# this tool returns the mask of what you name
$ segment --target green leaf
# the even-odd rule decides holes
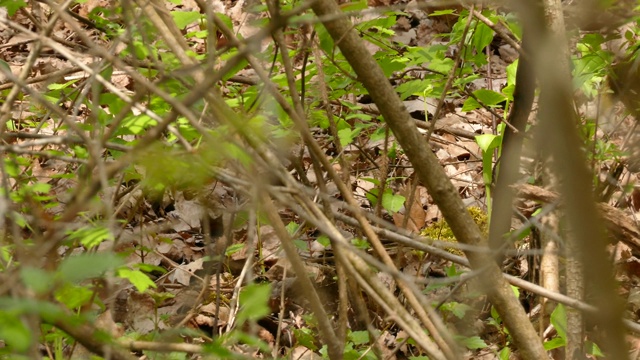
[[[449,73],[453,67],[454,63],[453,59],[447,58],[435,58],[428,66],[429,69],[436,72],[445,73]]]
[[[241,324],[248,320],[257,320],[269,314],[271,311],[267,304],[271,293],[271,288],[269,284],[250,284],[244,288],[240,294],[240,303],[242,307],[239,312],[237,317],[240,324]]]
[[[507,79],[507,84],[510,85],[515,85],[517,68],[519,63],[519,59],[517,59],[514,61],[506,67]]]
[[[226,248],[225,254],[226,256],[230,256],[236,253],[246,246],[242,243],[236,243],[238,244],[233,244]]]
[[[7,9],[8,15],[9,16],[13,16],[19,9],[27,6],[27,4],[25,0],[0,0],[0,7],[3,7]]]
[[[585,348],[587,353],[597,357],[604,357],[604,355],[600,348],[599,349],[598,345],[590,341],[586,341],[585,344]]]
[[[391,57],[386,54],[386,56],[381,57],[377,59],[377,62],[383,71],[386,77],[390,77],[394,72],[399,71],[405,68],[405,64],[400,61],[397,57]]]
[[[563,347],[566,345],[566,341],[562,338],[560,337],[556,337],[548,341],[545,341],[543,345],[545,350],[549,351],[550,350],[558,348]]]
[[[439,16],[448,15],[452,15],[456,13],[456,10],[452,9],[448,9],[446,10],[440,10],[431,12],[428,16],[432,17]]]
[[[344,146],[351,144],[356,137],[357,137],[361,130],[362,129],[355,129],[345,128],[338,131],[338,135],[341,145]]]
[[[200,20],[202,16],[199,12],[191,11],[171,11],[171,14],[177,27],[180,29],[184,29],[186,26],[196,22]]]
[[[43,270],[38,268],[28,267],[24,267],[20,269],[20,276],[22,281],[27,287],[31,289],[37,294],[44,294],[50,290],[54,284],[54,280],[52,274]]]
[[[143,293],[150,288],[156,288],[157,286],[146,274],[139,270],[134,270],[124,267],[119,269],[116,273],[118,277],[129,280],[130,283],[135,286],[139,293]]]
[[[165,273],[168,271],[163,267],[149,264],[144,264],[140,263],[135,265],[136,268],[146,273],[156,272]]]
[[[517,298],[521,297],[520,296],[520,291],[518,287],[517,286],[511,285],[511,288],[514,293],[514,296]]]
[[[462,112],[469,112],[477,109],[482,108],[482,105],[472,97],[470,97],[465,100],[461,109]]]
[[[91,249],[97,246],[101,243],[106,240],[113,240],[113,236],[109,230],[105,227],[98,226],[94,227],[87,227],[89,226],[72,231],[68,231],[69,240],[73,242],[77,241],[81,244],[89,249]]]
[[[460,319],[462,319],[465,315],[471,308],[469,305],[464,304],[453,301],[452,302],[448,302],[442,305],[442,309],[450,312],[455,316]]]
[[[566,311],[564,305],[558,304],[552,313],[550,319],[551,323],[554,327],[559,337],[566,340],[566,330],[567,326]]]
[[[0,326],[0,337],[13,352],[18,353],[27,351],[31,344],[32,338],[30,329],[25,325],[19,316],[2,311],[0,314],[0,322],[3,326]]]
[[[295,239],[297,240],[293,240],[294,244],[299,250],[304,251],[309,251],[309,243],[306,241],[299,239]]]
[[[89,304],[94,297],[94,291],[88,287],[75,285],[68,283],[56,290],[55,295],[56,300],[63,304],[70,309],[76,309],[85,305]]]
[[[404,196],[399,195],[395,195],[389,192],[385,192],[382,197],[382,205],[384,209],[393,214],[397,212],[401,209],[404,204],[405,200],[406,200]]]
[[[157,125],[157,121],[144,114],[139,115],[134,115],[123,120],[119,129],[116,135],[138,135],[142,133],[146,129],[152,126]]]
[[[354,331],[349,334],[349,338],[353,343],[355,346],[369,343],[369,335],[368,331]]]
[[[508,347],[504,347],[498,354],[499,360],[509,360],[510,358],[511,353],[509,348]]]
[[[80,80],[78,79],[74,79],[76,80],[71,80],[65,83],[59,84],[58,83],[50,84],[47,86],[49,90],[61,90],[66,88]]]
[[[417,95],[423,96],[425,90],[433,87],[432,81],[422,80],[410,80],[401,84],[396,87],[396,91],[400,94],[400,99],[404,100],[410,96]]]
[[[466,347],[471,350],[478,349],[482,349],[487,347],[487,344],[478,336],[474,336],[472,337],[456,337],[457,341],[459,342]]]
[[[329,237],[325,235],[321,235],[315,240],[319,243],[326,248],[327,247],[331,244]]]
[[[289,235],[291,235],[295,234],[299,227],[299,224],[298,224],[294,222],[289,222],[285,227]]]
[[[473,92],[473,93],[478,99],[480,101],[485,105],[491,107],[496,105],[507,100],[505,96],[499,93],[492,90],[484,89],[480,89]]]
[[[483,134],[475,137],[475,140],[479,147],[485,152],[489,152],[496,148],[496,147],[500,145],[501,140],[501,136],[490,134]]]
[[[351,243],[358,248],[361,249],[367,250],[368,249],[371,247],[368,241],[364,239],[359,238],[355,238],[351,240]]]
[[[360,11],[368,8],[367,1],[359,0],[355,1],[351,1],[344,4],[341,8],[342,11],[347,12],[351,12]]]
[[[122,263],[122,260],[114,254],[102,253],[87,253],[83,254],[72,256],[63,260],[59,267],[57,274],[62,280],[76,283],[86,279],[95,278],[103,275],[105,272],[118,266]]]
[[[307,348],[313,351],[315,351],[318,349],[315,343],[317,336],[315,332],[308,328],[304,327],[299,329],[293,329],[293,332],[298,344]]]
[[[479,23],[473,35],[473,45],[477,53],[482,53],[482,50],[492,42],[494,36],[494,32],[487,25],[483,23]]]

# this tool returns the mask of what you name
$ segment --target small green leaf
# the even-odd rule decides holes
[[[397,212],[401,209],[405,202],[406,198],[403,196],[385,192],[382,197],[382,205],[384,209],[393,214]]]
[[[510,352],[510,348],[506,347],[505,347],[498,353],[499,360],[509,360],[510,358],[511,353]]]
[[[186,26],[199,21],[202,16],[199,12],[191,11],[171,11],[171,14],[177,27],[180,29],[184,29]]]
[[[562,338],[560,337],[556,337],[548,341],[545,341],[543,345],[545,350],[549,351],[558,348],[563,347],[566,345],[566,341]]]
[[[248,320],[258,320],[269,314],[271,311],[267,305],[271,292],[271,288],[269,284],[250,284],[244,288],[240,294],[240,303],[242,307],[237,315],[238,323],[243,323]]]
[[[60,303],[64,304],[67,308],[72,309],[76,309],[90,303],[94,296],[94,292],[89,287],[76,285],[67,283],[65,285],[55,291],[55,297]]]
[[[448,15],[452,15],[456,13],[456,10],[452,9],[447,9],[449,10],[440,10],[431,12],[428,16],[432,17],[439,16]]]
[[[501,137],[496,135],[490,134],[483,134],[475,137],[475,140],[479,147],[485,152],[489,152],[499,146],[501,141]]]
[[[315,352],[318,348],[315,344],[317,334],[310,329],[305,327],[298,329],[293,329],[294,334],[298,344],[307,348]]]
[[[345,128],[338,131],[338,135],[341,145],[345,146],[351,144],[361,131],[361,128],[354,129],[346,128]]]
[[[291,235],[295,234],[299,227],[299,224],[298,224],[294,222],[290,222],[286,225],[286,229],[289,235]]]
[[[507,100],[504,95],[494,91],[486,89],[480,89],[473,92],[473,93],[478,99],[481,102],[485,105],[491,107],[496,105]]]
[[[477,53],[482,53],[482,50],[492,42],[494,35],[493,30],[483,23],[479,23],[473,35],[473,45]]]
[[[470,306],[465,304],[452,301],[453,302],[448,302],[442,305],[442,309],[450,312],[455,316],[460,319],[462,319],[465,315],[471,308]]]
[[[225,252],[226,257],[227,256],[230,256],[236,253],[245,247],[245,244],[241,243],[236,243],[238,244],[233,244],[229,246]]]
[[[146,115],[135,115],[122,120],[121,127],[118,131],[117,135],[138,135],[142,133],[146,129],[153,126],[157,125],[157,121],[153,119]]]
[[[97,227],[84,227],[77,230],[72,231],[68,232],[69,239],[72,243],[76,241],[89,249],[93,248],[97,246],[101,243],[106,240],[113,240],[113,236],[109,230],[105,227],[95,226]]]
[[[554,327],[559,337],[566,340],[566,331],[567,325],[566,320],[566,313],[564,305],[558,304],[552,313],[550,319],[551,323]]]
[[[300,250],[305,251],[309,251],[309,246],[308,242],[300,239],[297,239],[293,241],[295,246]]]
[[[122,263],[122,260],[114,254],[100,253],[102,254],[92,253],[83,254],[72,256],[63,260],[58,269],[58,274],[62,280],[76,283],[86,279],[95,278],[101,276],[107,271],[116,267]]]
[[[461,109],[462,112],[469,112],[477,109],[482,108],[482,105],[472,97],[470,97],[465,100]]]
[[[510,64],[506,67],[507,79],[507,84],[510,85],[515,85],[516,75],[519,59],[516,59],[515,61]]]
[[[19,9],[27,6],[27,4],[25,0],[0,0],[0,7],[3,7],[7,9],[7,12],[9,16],[13,16]]]
[[[33,290],[37,294],[44,294],[50,290],[54,284],[52,274],[41,269],[30,267],[24,267],[20,269],[20,276],[24,284],[29,288]]]
[[[351,340],[355,346],[369,343],[369,335],[368,331],[354,331],[349,334],[350,341]]]
[[[604,357],[604,355],[600,348],[599,349],[598,345],[590,341],[586,341],[585,344],[585,348],[587,353],[597,357]]]
[[[355,238],[351,240],[351,243],[355,246],[360,249],[365,249],[365,250],[370,248],[370,245],[368,241],[364,239],[359,238]]]
[[[31,330],[25,325],[20,317],[4,311],[0,312],[0,323],[3,323],[0,327],[0,339],[4,340],[4,341],[8,347],[17,353],[19,353],[27,351],[32,341]]]
[[[471,350],[478,349],[482,349],[487,347],[487,344],[478,336],[474,336],[472,337],[457,337],[457,339],[460,343],[466,347]]]
[[[75,79],[77,80],[71,80],[65,83],[61,84],[56,83],[50,84],[48,85],[48,89],[51,90],[61,90],[66,88],[78,81],[80,80]]]
[[[327,247],[331,244],[329,237],[325,235],[321,235],[315,240],[319,243],[326,248]]]
[[[135,286],[139,293],[143,293],[150,288],[156,288],[156,285],[146,274],[139,270],[132,270],[128,268],[121,268],[117,271],[116,275],[121,278],[129,280],[130,283]]]

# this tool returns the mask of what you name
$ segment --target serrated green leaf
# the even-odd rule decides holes
[[[482,349],[487,347],[487,344],[478,336],[474,336],[472,337],[457,337],[457,339],[460,343],[466,347],[471,350],[478,349]]]
[[[72,231],[68,233],[69,239],[71,241],[76,241],[89,249],[93,248],[97,246],[104,241],[113,239],[113,235],[111,233],[106,227],[97,226],[93,227],[84,227],[77,230]]]

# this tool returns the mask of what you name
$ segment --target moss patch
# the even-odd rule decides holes
[[[421,231],[421,235],[432,239],[454,243],[458,243],[450,227],[444,219],[442,219],[430,225]],[[477,207],[468,207],[468,211],[484,236],[488,236],[488,218],[486,213],[481,209]],[[454,248],[445,248],[449,252],[458,255],[464,255],[461,250]]]

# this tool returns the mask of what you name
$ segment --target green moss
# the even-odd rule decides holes
[[[441,219],[421,231],[421,235],[432,239],[437,240],[454,243],[458,243],[451,229],[445,220]],[[469,207],[468,210],[474,220],[479,227],[484,236],[488,236],[488,221],[487,214],[481,209],[477,207]],[[463,252],[455,248],[447,248],[446,250],[451,253],[458,255],[463,255]]]

